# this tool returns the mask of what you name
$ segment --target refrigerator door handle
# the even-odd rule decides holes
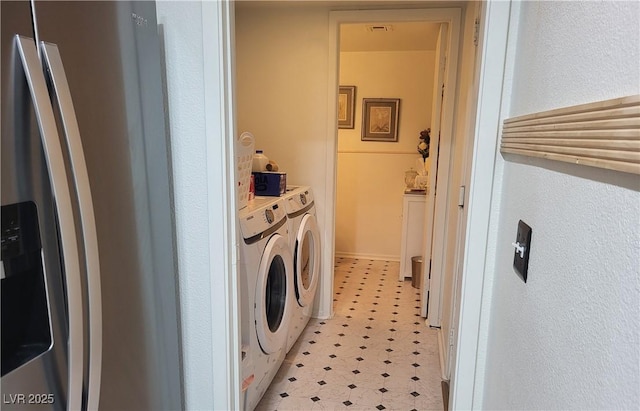
[[[87,393],[87,408],[91,410],[98,409],[100,389],[102,358],[102,307],[98,242],[93,203],[87,168],[78,124],[68,83],[60,53],[57,45],[44,42],[40,42],[43,61],[53,87],[54,97],[58,103],[66,145],[70,157],[72,177],[75,183],[85,249],[88,297],[89,337],[89,369]]]
[[[65,284],[67,293],[69,333],[68,342],[68,387],[67,410],[77,410],[82,408],[83,361],[83,311],[79,251],[75,228],[71,196],[63,156],[52,107],[34,39],[16,35],[15,41],[30,92],[36,116],[50,179],[58,221],[64,267]]]

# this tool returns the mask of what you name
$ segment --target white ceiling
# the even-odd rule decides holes
[[[435,50],[440,23],[412,22],[389,22],[387,23],[355,24],[342,24],[340,27],[340,52],[366,51],[397,51],[420,50]],[[387,26],[391,28],[390,31],[371,31],[368,26]]]

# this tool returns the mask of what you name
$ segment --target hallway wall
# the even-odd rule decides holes
[[[336,199],[336,240],[335,247],[337,255],[352,256],[398,261],[400,254],[404,172],[415,165],[419,132],[431,125],[431,113],[435,56],[435,51],[410,51],[340,52],[340,85],[356,85],[354,129],[339,129],[338,134],[338,175]],[[379,142],[361,141],[362,117],[362,98],[400,98],[398,142]]]
[[[636,175],[515,156],[498,156],[494,202],[500,206],[492,222],[489,242],[495,244],[496,254],[488,257],[486,281],[493,282],[489,326],[480,337],[480,373],[484,369],[484,389],[476,406],[486,409],[640,409],[640,232],[640,181]],[[638,2],[525,2],[514,5],[510,32],[511,72],[506,75],[506,118],[556,108],[640,93],[639,50],[640,7]],[[513,248],[509,245],[514,241],[519,218],[533,228],[528,283],[524,283],[512,270]]]

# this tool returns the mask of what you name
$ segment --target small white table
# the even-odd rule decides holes
[[[399,281],[403,281],[407,277],[411,278],[412,274],[412,263],[411,258],[414,256],[422,256],[424,247],[425,208],[427,191],[420,191],[406,190],[403,196],[402,233],[401,239],[400,266]]]

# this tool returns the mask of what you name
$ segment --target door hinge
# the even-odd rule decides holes
[[[465,186],[460,186],[459,191],[458,205],[459,207],[464,208],[465,200]]]
[[[452,346],[454,345],[455,335],[455,331],[454,329],[450,329],[449,336],[449,345]]]
[[[475,46],[478,46],[479,38],[479,18],[476,18],[474,24],[474,32],[473,41]]]

